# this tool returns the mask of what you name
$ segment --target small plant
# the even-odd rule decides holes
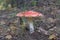
[[[37,5],[37,1],[33,0],[32,0],[31,4],[32,6],[36,6]]]

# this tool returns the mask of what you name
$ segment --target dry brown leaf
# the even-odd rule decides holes
[[[55,22],[53,18],[48,18],[47,21],[50,22]]]
[[[11,26],[10,29],[12,30],[16,30],[18,28],[14,26]]]
[[[5,25],[5,21],[1,21],[2,26],[4,23]]]
[[[53,34],[49,36],[49,39],[53,39],[54,38],[55,40],[56,36],[56,35]]]
[[[8,35],[4,38],[9,39],[13,38],[12,37],[11,35]]]

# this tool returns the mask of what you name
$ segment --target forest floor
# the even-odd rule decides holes
[[[28,31],[24,31],[18,26],[19,24],[17,21],[18,18],[14,14],[19,12],[19,10],[16,10],[16,11],[6,11],[5,9],[4,11],[1,10],[0,12],[0,25],[1,27],[0,27],[0,40],[8,40],[9,38],[10,40],[49,40],[48,38],[49,38],[49,35],[46,35],[44,33],[35,32],[31,34]],[[54,8],[52,11],[49,11],[50,10],[49,7],[45,7],[46,9],[43,10],[43,9],[40,9],[44,11],[39,11],[38,8],[35,10],[36,11],[36,10],[43,13],[45,15],[45,17],[43,21],[44,21],[44,23],[41,23],[41,25],[40,25],[42,28],[46,29],[47,31],[50,31],[49,26],[50,28],[56,30],[56,31],[53,31],[53,33],[56,33],[57,35],[60,35],[60,12],[59,12],[60,10],[59,9],[56,9]],[[60,40],[60,36],[57,36],[57,40]],[[53,28],[56,27],[56,29]],[[49,30],[47,30],[48,28]],[[50,14],[50,13],[52,13]],[[13,15],[11,16],[11,15]],[[48,24],[46,25],[46,24]],[[14,27],[14,26],[16,26]],[[9,36],[9,35],[11,35]],[[17,11],[17,12],[16,11]],[[16,23],[17,22],[17,23]],[[37,24],[38,25],[38,24]],[[47,27],[46,27],[47,26]],[[7,37],[8,36],[8,37]]]

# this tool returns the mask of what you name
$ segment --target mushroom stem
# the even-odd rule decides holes
[[[33,34],[34,30],[33,22],[29,22],[29,28],[31,34],[32,32]]]
[[[34,27],[32,19],[29,19],[28,23],[29,25],[29,29],[30,33],[33,33],[34,31]]]

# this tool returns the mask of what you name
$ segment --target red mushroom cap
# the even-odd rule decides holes
[[[37,17],[42,16],[44,15],[38,12],[32,11],[24,11],[26,12],[19,13],[15,16],[21,17],[23,16],[26,17]]]
[[[21,17],[25,16],[23,14],[23,12],[18,13],[16,16]]]

